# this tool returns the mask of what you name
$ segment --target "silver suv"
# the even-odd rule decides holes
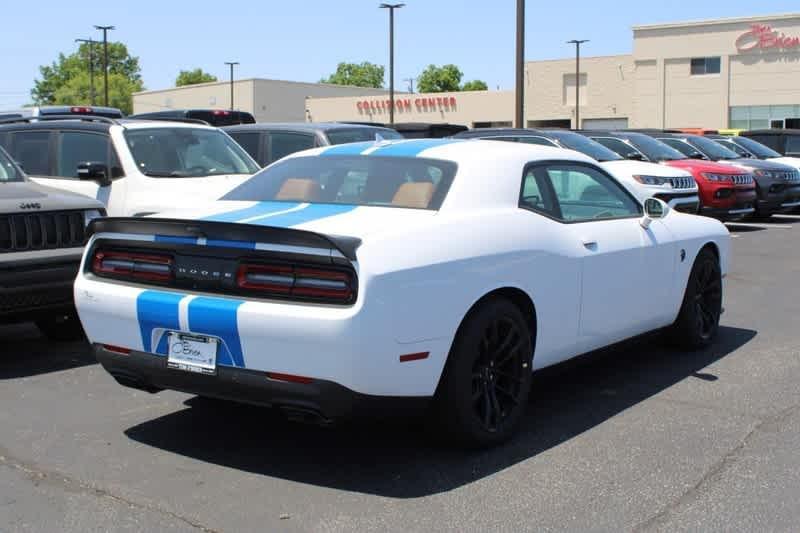
[[[4,150],[0,147],[0,322],[34,321],[45,335],[54,340],[69,340],[78,338],[83,334],[73,306],[73,286],[86,238],[85,228],[90,220],[105,215],[103,204],[93,198],[32,183]]]

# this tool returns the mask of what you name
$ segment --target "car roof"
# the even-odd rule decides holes
[[[741,132],[740,135],[746,136],[751,134],[766,135],[800,135],[800,129],[791,129],[773,128],[771,129],[767,129],[749,130]]]
[[[226,126],[222,128],[226,131],[248,131],[252,130],[256,131],[267,130],[297,131],[310,132],[323,132],[340,129],[365,129],[386,130],[392,128],[350,123],[326,122],[319,122],[315,123],[309,122],[285,123],[277,123],[259,122],[257,123]]]
[[[22,130],[29,130],[33,131],[40,130],[68,129],[73,130],[107,132],[113,123],[111,122],[90,121],[77,119],[51,120],[45,120],[39,121],[34,119],[30,122],[23,121],[0,124],[0,131],[4,131],[13,130],[17,131]]]

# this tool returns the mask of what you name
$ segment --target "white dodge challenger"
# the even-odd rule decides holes
[[[674,211],[658,199],[640,203],[591,158],[559,148],[478,140],[436,140],[423,139],[348,144],[299,152],[269,166],[213,204],[148,218],[95,219],[74,292],[80,319],[102,365],[120,384],[153,392],[167,389],[279,408],[290,416],[325,423],[364,413],[396,414],[400,409],[423,409],[445,433],[473,446],[493,445],[509,437],[519,424],[527,405],[532,371],[652,330],[669,328],[669,337],[688,350],[710,345],[717,334],[729,254],[729,233],[719,221]]]

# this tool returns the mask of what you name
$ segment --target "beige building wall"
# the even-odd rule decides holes
[[[254,116],[258,122],[306,121],[308,113],[307,99],[313,98],[340,97],[342,96],[358,97],[384,95],[389,93],[385,89],[380,89],[309,83],[256,79],[255,86]]]
[[[133,94],[133,113],[140,113],[160,111],[172,109],[199,108],[230,109],[230,82],[214,82],[208,83],[167,89],[141,92]],[[254,79],[234,81],[234,107],[238,110],[252,112],[253,107]]]
[[[486,122],[505,122],[512,123],[514,114],[514,97],[512,91],[469,91],[459,92],[424,94],[396,94],[397,105],[394,118],[396,122],[433,122],[462,124],[472,127],[477,123]],[[389,99],[382,97],[344,98],[312,98],[307,101],[308,120],[314,122],[337,121],[351,121],[389,123],[389,109],[386,104]]]
[[[588,119],[629,119],[633,110],[634,65],[631,55],[616,55],[618,56],[582,57],[580,63],[580,113],[581,121]],[[576,85],[575,58],[558,60],[530,62],[526,63],[526,80],[525,113],[527,121],[560,120],[570,120],[571,127],[575,127],[575,89]]]

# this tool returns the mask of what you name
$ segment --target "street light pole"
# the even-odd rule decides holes
[[[524,41],[525,19],[525,0],[517,0],[516,11],[516,72],[515,95],[515,127],[520,128],[524,128]]]
[[[580,113],[579,109],[580,103],[579,99],[580,85],[580,45],[590,41],[585,39],[583,40],[571,40],[566,42],[569,44],[576,44],[576,82],[575,119],[575,129],[581,129],[580,120]]]
[[[394,10],[401,8],[406,4],[401,3],[395,4],[380,3],[379,8],[389,10],[389,15],[390,28],[389,32],[390,50],[389,73],[389,88],[390,94],[389,117],[389,123],[394,124],[394,109],[395,105],[394,90]]]
[[[107,108],[109,105],[109,98],[108,75],[108,47],[107,32],[116,28],[113,26],[105,26],[95,25],[94,28],[103,31],[104,61],[104,104]]]
[[[93,48],[94,42],[91,38],[89,39],[75,39],[75,42],[84,43],[88,44],[89,56],[89,65],[90,87],[90,101],[92,106],[96,105],[95,104],[95,96],[94,73],[94,61]]]
[[[234,66],[239,64],[239,62],[225,62],[226,65],[229,65],[230,69],[230,110],[234,110]]]
[[[412,78],[407,78],[402,81],[404,81],[408,82],[409,86],[409,92],[412,93],[414,92],[414,82],[416,78]]]

